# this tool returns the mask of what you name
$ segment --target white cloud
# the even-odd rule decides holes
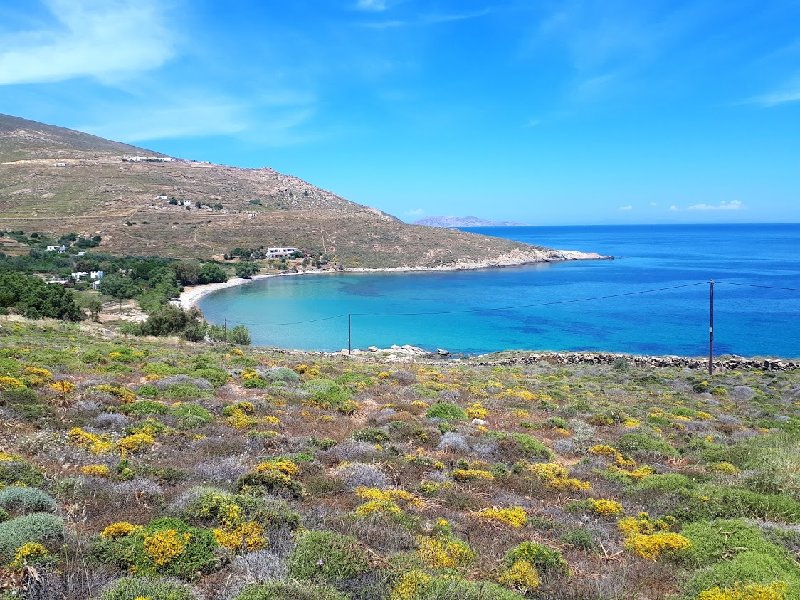
[[[625,206],[621,206],[617,209],[620,211],[629,211],[633,210],[634,207],[631,205],[623,205]]]
[[[406,214],[410,216],[420,216],[424,214],[425,210],[421,208],[417,208],[406,211]]]
[[[174,55],[173,42],[175,35],[165,23],[164,3],[153,0],[122,0],[114,2],[103,0],[47,0],[46,4],[57,24],[0,37],[0,85],[62,81],[79,77],[92,77],[104,80],[111,80],[160,67]]]
[[[669,208],[670,211],[675,212],[680,210],[678,206],[673,204]]]
[[[689,206],[687,210],[700,211],[729,210],[741,210],[744,208],[744,204],[738,200],[734,200],[732,201],[722,201],[718,204],[714,205],[702,203]]]

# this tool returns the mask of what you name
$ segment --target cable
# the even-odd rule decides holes
[[[781,287],[770,286],[764,285],[750,284],[730,282],[723,281],[719,283],[741,287],[749,287],[767,289],[781,290],[788,291],[800,292],[800,289],[795,288]]]

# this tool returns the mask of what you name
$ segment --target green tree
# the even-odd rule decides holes
[[[235,273],[237,277],[249,279],[260,271],[259,267],[256,263],[252,262],[242,262],[235,265]]]

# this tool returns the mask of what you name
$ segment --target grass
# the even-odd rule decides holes
[[[679,369],[600,366],[482,366],[470,361],[392,363],[317,354],[292,354],[154,339],[102,339],[85,326],[3,321],[0,325],[0,375],[23,382],[0,394],[0,575],[12,580],[25,555],[37,560],[35,543],[44,544],[49,569],[75,583],[64,598],[205,598],[209,600],[304,598],[311,600],[428,600],[455,597],[503,600],[540,597],[564,600],[632,597],[702,599],[784,590],[785,599],[800,593],[798,472],[800,468],[800,408],[794,404],[800,373],[747,371],[716,374],[708,383],[715,399],[708,403],[699,375]],[[44,369],[75,384],[66,400],[34,375]],[[252,388],[245,385],[252,371],[280,384]],[[751,403],[734,401],[738,385],[758,390]],[[115,522],[120,536],[102,535]],[[615,510],[595,510],[598,499]]]

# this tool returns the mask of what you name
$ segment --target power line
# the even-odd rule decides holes
[[[788,291],[800,292],[800,289],[796,288],[781,287],[762,285],[754,284],[750,284],[731,282],[720,282],[729,285],[741,287],[749,287],[765,289],[770,289]]]

